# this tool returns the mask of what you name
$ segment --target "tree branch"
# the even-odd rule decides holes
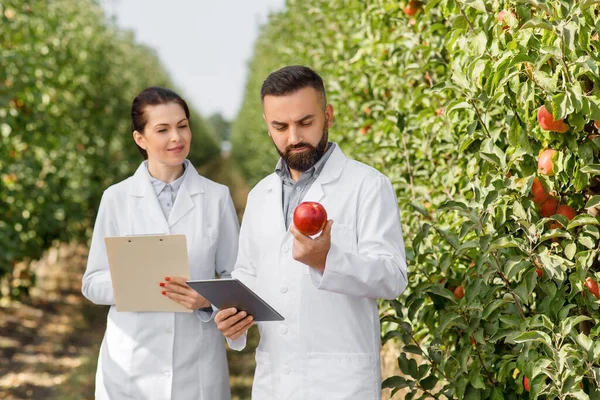
[[[499,274],[502,279],[507,287],[507,288],[513,297],[513,298],[518,309],[523,319],[526,319],[525,315],[518,299],[515,294],[510,287],[510,283],[509,282],[503,273],[500,268],[500,263],[495,254],[491,254],[494,259],[496,263],[496,267]]]

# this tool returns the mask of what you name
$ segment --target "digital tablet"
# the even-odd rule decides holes
[[[244,311],[253,316],[255,321],[281,321],[285,319],[279,313],[239,280],[232,278],[225,278],[223,279],[197,280],[189,280],[186,283],[220,310],[233,307],[240,311]]]

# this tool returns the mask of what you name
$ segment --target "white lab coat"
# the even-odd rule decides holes
[[[168,220],[164,217],[145,165],[141,165],[133,176],[107,189],[103,195],[94,229],[87,267],[83,279],[82,293],[93,303],[110,306],[105,335],[101,346],[96,377],[96,400],[147,399],[201,400],[230,399],[229,376],[223,337],[212,320],[213,313],[198,311],[191,313],[116,312],[115,303],[104,240],[104,236],[119,236],[135,234],[165,233],[186,235],[191,279],[212,279],[217,273],[222,277],[229,277],[237,255],[239,226],[228,188],[200,176],[186,159],[186,173]]]
[[[252,394],[253,400],[287,400],[292,399],[321,400],[368,400],[381,398],[380,343],[380,325],[376,298],[394,299],[406,289],[407,279],[404,244],[395,193],[389,179],[371,167],[348,159],[337,146],[303,200],[321,202],[333,222],[331,243],[324,274],[292,259],[293,236],[285,227],[282,211],[282,183],[276,173],[266,177],[250,192],[240,234],[240,248],[233,276],[245,282],[284,316],[285,321],[259,323],[260,341],[256,354],[256,368]],[[239,340],[229,342],[231,347],[238,350],[246,344]]]

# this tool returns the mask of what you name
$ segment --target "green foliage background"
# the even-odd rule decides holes
[[[0,3],[0,277],[11,271],[16,262],[26,259],[37,259],[53,241],[83,240],[89,235],[95,212],[103,190],[132,173],[142,160],[131,138],[130,109],[133,98],[146,87],[155,85],[173,88],[173,84],[153,51],[136,43],[131,33],[120,30],[110,23],[97,3],[90,0],[72,1],[8,0]],[[218,140],[210,134],[201,116],[195,110],[192,114],[193,143],[190,158],[197,166],[219,153]],[[24,289],[18,285],[12,288],[12,295],[17,295]]]
[[[383,387],[411,389],[405,398],[514,399],[521,398],[600,399],[599,301],[582,285],[586,278],[599,279],[598,178],[600,171],[598,131],[592,121],[600,120],[599,1],[519,0],[425,0],[414,18],[403,12],[409,1],[382,0],[376,1],[342,0],[336,2],[287,0],[287,10],[272,17],[263,28],[252,59],[244,104],[232,127],[233,154],[252,184],[273,171],[277,157],[262,121],[259,92],[263,80],[271,71],[291,63],[311,66],[325,78],[329,101],[336,109],[332,138],[352,157],[377,167],[393,180],[398,195],[409,260],[409,288],[398,300],[382,304],[382,336],[398,345],[398,362],[403,375],[386,379]],[[540,176],[547,190],[580,213],[573,221],[559,215],[543,219],[529,197],[532,180],[537,174],[537,156],[544,147],[557,149],[553,177]],[[541,130],[536,118],[538,108],[545,103],[557,119],[565,118],[571,129],[563,134]],[[457,300],[452,290],[462,284],[466,297]],[[531,393],[524,391],[523,377],[531,380]],[[503,22],[496,17],[502,9],[510,12]],[[549,227],[556,220],[559,228]]]

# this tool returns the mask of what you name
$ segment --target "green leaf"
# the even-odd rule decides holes
[[[413,359],[408,359],[404,353],[402,352],[398,358],[398,364],[401,371],[406,375],[410,376],[415,379],[418,379],[418,371],[417,362]]]
[[[427,292],[435,294],[439,296],[441,296],[450,300],[455,301],[455,299],[453,293],[449,290],[440,286],[436,285],[430,287],[427,291]]]
[[[586,316],[573,316],[575,317],[570,317],[565,319],[561,321],[560,327],[562,336],[565,337],[569,334],[570,334],[574,326],[578,325],[581,322],[591,320],[591,318]]]
[[[488,318],[496,309],[505,303],[505,301],[503,300],[496,300],[486,306],[482,314],[482,320],[484,320]]]
[[[567,97],[564,93],[560,93],[552,97],[552,112],[554,120],[563,120],[566,116],[574,111],[573,105],[572,105],[568,96]]]
[[[420,382],[421,387],[426,390],[432,390],[436,385],[438,381],[438,379],[433,373],[429,375],[429,376],[422,380]]]
[[[490,245],[489,250],[490,252],[498,249],[513,248],[519,248],[519,246],[514,237],[510,236],[505,236],[497,239],[493,241]]]
[[[465,5],[466,5],[473,8],[485,13],[487,12],[484,1],[482,0],[467,0],[465,1]]]
[[[390,388],[403,388],[409,386],[407,385],[407,381],[404,377],[396,376],[391,376],[383,381],[382,383],[382,387],[383,389]]]
[[[578,214],[574,219],[570,221],[569,225],[567,227],[568,230],[572,230],[573,228],[585,225],[600,225],[600,223],[597,218],[586,214]]]
[[[571,242],[565,246],[565,251],[564,249],[565,255],[568,259],[573,260],[577,250],[577,247],[575,243]]]
[[[422,352],[419,346],[413,345],[407,345],[403,347],[403,351],[405,352],[414,354],[418,355],[422,355]]]
[[[550,347],[552,346],[552,342],[549,336],[545,332],[537,331],[530,331],[521,334],[514,338],[514,341],[517,343],[538,342],[546,344]]]
[[[396,330],[392,330],[387,332],[386,332],[381,341],[382,341],[382,344],[384,344],[391,339],[396,338],[400,338],[398,339],[402,340],[404,333]]]
[[[585,247],[589,249],[593,249],[595,246],[595,241],[591,238],[588,236],[579,236],[578,241],[581,244]]]
[[[600,164],[590,164],[585,166],[580,169],[581,172],[590,174],[595,175],[600,175]]]
[[[587,202],[585,206],[586,209],[594,207],[598,205],[600,205],[600,195],[593,195]],[[600,168],[600,165],[599,166]]]
[[[521,29],[544,29],[549,31],[553,31],[553,25],[546,21],[542,19],[538,18],[534,18],[525,22],[521,27]]]

